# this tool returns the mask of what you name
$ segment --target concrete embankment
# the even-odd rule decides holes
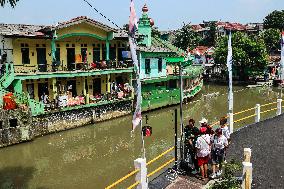
[[[275,188],[276,189],[284,188],[284,115],[276,117],[254,124],[248,126],[239,130],[232,134],[232,143],[228,150],[228,160],[233,159],[242,162],[243,160],[243,148],[252,148],[252,157],[251,161],[253,166],[253,179],[252,188],[259,189]]]
[[[46,135],[52,133],[70,129],[87,125],[92,123],[99,122],[116,118],[122,116],[127,115],[131,113],[132,105],[132,100],[127,101],[117,102],[96,107],[90,108],[79,109],[61,112],[52,113],[39,116],[35,117],[31,117],[30,111],[23,111],[20,109],[8,111],[0,111],[0,120],[5,120],[1,122],[0,135],[0,147],[2,147],[19,143],[31,140],[36,137]]]

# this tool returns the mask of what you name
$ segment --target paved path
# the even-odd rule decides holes
[[[233,158],[241,162],[243,159],[243,148],[251,148],[252,150],[253,177],[253,184],[252,188],[259,189],[283,189],[284,187],[284,115],[282,115],[277,117],[269,119],[253,125],[248,126],[236,132],[232,136],[232,143],[228,150],[228,155],[227,159],[229,160]]]

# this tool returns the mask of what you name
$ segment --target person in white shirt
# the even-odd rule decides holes
[[[227,118],[226,117],[222,117],[220,120],[220,127],[222,131],[222,133],[227,139],[229,143],[230,140],[230,133],[229,129],[227,125]]]
[[[206,179],[204,178],[208,178],[208,166],[209,156],[211,152],[210,135],[206,134],[207,130],[207,128],[205,127],[201,127],[200,130],[200,135],[197,139],[195,147],[196,147],[197,151],[197,156],[198,166],[200,167],[201,175],[201,179],[204,180]]]
[[[216,129],[215,134],[211,142],[212,142],[212,155],[211,153],[212,161],[212,170],[213,174],[211,176],[212,180],[213,179],[222,174],[222,163],[224,162],[225,154],[225,149],[226,149],[228,145],[228,141],[226,137],[222,134],[222,132],[221,128],[217,128],[219,129]],[[216,172],[216,166],[219,165],[219,169],[217,173]]]

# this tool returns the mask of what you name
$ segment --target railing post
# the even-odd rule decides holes
[[[282,111],[282,99],[277,99],[277,113],[276,111],[277,116],[281,115]]]
[[[244,162],[242,163],[243,167],[243,176],[242,189],[251,189],[252,179],[252,163],[248,162]]]
[[[249,148],[244,148],[244,160],[242,164],[243,166],[242,189],[251,189],[252,179],[252,163],[250,162],[251,154],[251,149]]]
[[[256,116],[255,117],[255,123],[258,123],[260,120],[260,104],[256,104],[255,111]]]
[[[233,129],[234,128],[233,124],[234,126],[233,113],[228,113],[229,123],[230,134],[231,133],[233,133]]]
[[[244,161],[246,162],[250,162],[251,156],[251,149],[249,148],[244,148]]]
[[[135,179],[137,181],[139,181],[139,186],[138,184],[137,189],[148,189],[147,177],[147,173],[146,160],[145,158],[139,158],[134,161],[134,163],[135,169],[139,169],[139,171],[136,176]]]

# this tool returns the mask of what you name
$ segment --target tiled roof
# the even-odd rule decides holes
[[[192,54],[202,55],[207,54],[212,55],[214,52],[214,47],[202,46],[197,46],[196,48],[189,52]]]
[[[35,25],[17,24],[0,24],[0,35],[11,36],[16,36],[33,37],[44,37],[42,38],[49,37],[49,36],[42,32],[41,31],[42,29],[46,27],[47,26],[39,25]]]
[[[114,33],[114,38],[128,38],[128,34],[127,31],[124,30],[124,29],[120,29],[115,32]]]
[[[153,37],[152,38],[152,43],[150,47],[147,47],[139,45],[136,49],[145,52],[161,52],[170,53],[174,53],[178,56],[183,56],[187,53],[185,52],[177,47],[176,47],[170,43],[159,38]]]
[[[58,29],[66,27],[84,22],[87,22],[100,28],[107,31],[116,31],[118,30],[107,25],[90,18],[89,18],[85,16],[80,16],[75,18],[74,18],[68,21],[63,22],[59,22],[57,26],[55,27]]]

